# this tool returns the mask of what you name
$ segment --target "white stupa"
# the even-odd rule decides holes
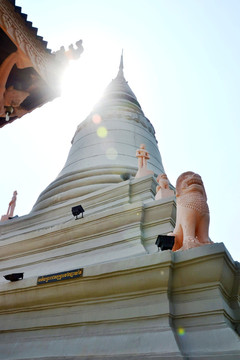
[[[81,196],[123,181],[123,179],[135,175],[137,171],[136,151],[140,144],[144,143],[150,155],[150,160],[148,163],[149,169],[154,171],[156,177],[159,174],[164,172],[160,153],[158,147],[154,129],[150,121],[146,118],[136,97],[124,77],[123,70],[123,56],[121,56],[119,71],[116,78],[110,83],[101,99],[89,115],[78,127],[72,141],[72,146],[67,160],[62,170],[55,181],[48,186],[46,190],[42,193],[33,208],[33,212],[43,209],[61,202]]]
[[[158,235],[167,234],[174,229],[176,213],[175,196],[155,200],[156,177],[164,171],[153,128],[123,76],[123,63],[122,58],[118,74],[107,88],[104,96],[84,122],[77,129],[67,161],[59,175],[40,195],[30,214],[0,223],[0,360],[138,360],[142,359],[183,360],[188,359],[237,360],[240,356],[239,329],[239,264],[233,260],[223,244],[216,243],[182,251],[158,251],[155,243]],[[145,144],[150,157],[148,167],[154,173],[138,178],[133,178],[137,171],[136,151],[141,144]],[[85,210],[84,217],[76,220],[72,213],[72,208],[80,205]],[[5,280],[4,275],[17,276],[24,279],[14,282]]]

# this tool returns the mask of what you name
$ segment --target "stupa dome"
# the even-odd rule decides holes
[[[135,176],[137,169],[137,164],[136,151],[143,142],[146,146],[146,148],[150,155],[150,159],[148,162],[148,168],[154,172],[155,176],[164,172],[160,153],[158,147],[154,129],[150,121],[146,118],[136,97],[125,79],[123,72],[123,58],[121,58],[118,74],[107,87],[102,97],[88,116],[78,127],[73,138],[71,148],[66,162],[62,170],[58,176],[40,195],[32,211],[37,211],[68,200],[91,193],[103,188],[123,181],[125,177]]]

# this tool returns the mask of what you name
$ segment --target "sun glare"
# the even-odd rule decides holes
[[[117,74],[121,51],[121,46],[111,39],[105,43],[105,48],[103,48],[102,44],[94,39],[94,41],[88,36],[88,42],[85,44],[83,40],[84,51],[79,59],[70,62],[62,78],[62,101],[64,102],[64,106],[70,107],[71,113],[75,113],[81,122],[92,110],[94,106],[100,99],[105,89],[110,82]],[[98,118],[94,118],[93,121],[98,125],[102,120]]]
[[[102,120],[101,116],[99,114],[95,114],[92,116],[92,120],[94,124],[100,124]]]
[[[97,134],[100,138],[104,138],[107,137],[108,132],[106,128],[103,126],[99,127],[97,130]]]
[[[65,72],[62,82],[62,99],[67,106],[70,106],[71,111],[75,113],[78,116],[82,116],[86,117],[90,112],[97,101],[100,93],[101,93],[101,83],[98,78],[92,79],[90,67],[83,67],[81,63],[81,58],[75,62],[71,62]]]

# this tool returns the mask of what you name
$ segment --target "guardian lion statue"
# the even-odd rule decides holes
[[[173,251],[190,249],[191,248],[200,246],[211,243],[208,233],[210,217],[209,216],[209,209],[207,203],[207,198],[204,186],[200,175],[189,171],[180,175],[177,180],[176,187],[177,214],[176,225],[173,233],[168,235],[175,235],[175,241]]]

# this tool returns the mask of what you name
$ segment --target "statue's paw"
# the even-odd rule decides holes
[[[204,240],[201,240],[200,244],[201,242],[201,245],[213,244],[213,241],[212,241],[208,238]]]
[[[196,237],[189,236],[184,238],[183,245],[179,250],[186,250],[197,247],[202,246],[203,244],[202,245]]]
[[[198,247],[209,244],[213,243],[208,240],[205,242],[200,242],[197,237],[195,237],[189,236],[184,238],[183,245],[179,250],[179,251],[186,250],[193,248]]]

